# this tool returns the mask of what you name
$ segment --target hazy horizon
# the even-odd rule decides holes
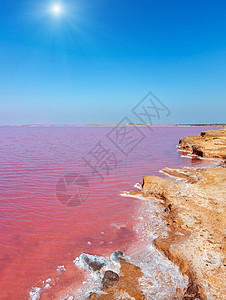
[[[204,123],[199,123],[181,124],[141,124],[137,123],[129,124],[104,124],[106,123],[101,124],[97,124],[93,123],[95,124],[23,124],[13,125],[1,124],[0,127],[7,126],[28,126],[32,127],[39,126],[126,126],[149,126],[201,126],[199,127],[208,126],[226,126],[226,123],[208,123],[210,124]]]

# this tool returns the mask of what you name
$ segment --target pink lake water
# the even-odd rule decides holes
[[[151,130],[145,127],[134,128],[127,127],[128,132],[118,127],[7,127],[1,126],[0,131],[0,263],[1,276],[0,283],[0,299],[29,299],[29,293],[32,286],[37,286],[40,281],[59,276],[56,267],[64,265],[69,271],[61,285],[80,284],[83,279],[83,274],[73,269],[72,260],[83,252],[98,255],[108,254],[118,249],[126,252],[132,243],[136,241],[137,236],[133,229],[133,218],[139,204],[139,200],[119,196],[121,192],[131,189],[136,182],[141,182],[144,175],[161,175],[158,171],[165,166],[179,168],[186,166],[203,166],[210,163],[206,160],[182,158],[176,147],[179,138],[192,134],[198,134],[207,127],[155,127]]]

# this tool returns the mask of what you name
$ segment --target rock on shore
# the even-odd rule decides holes
[[[226,261],[224,257],[226,248],[225,237],[226,220],[225,215],[226,179],[226,168],[211,168],[207,169],[190,170],[186,169],[187,176],[191,176],[193,181],[195,176],[197,181],[193,183],[169,180],[154,176],[144,176],[143,194],[146,196],[153,196],[164,200],[168,216],[166,219],[167,224],[171,231],[168,237],[164,239],[159,238],[155,240],[155,245],[167,255],[167,257],[180,266],[182,273],[190,276],[190,284],[194,290],[191,294],[195,297],[200,296],[204,299],[225,299],[226,295],[225,290],[225,284],[226,280],[225,273],[225,267]],[[182,176],[184,178],[184,169],[176,170],[178,178],[181,170]],[[170,169],[171,173],[175,170]]]
[[[223,130],[213,130],[205,131],[201,132],[201,135],[199,136],[192,135],[187,137],[181,138],[179,142],[179,148],[183,150],[187,150],[192,152],[192,153],[202,157],[210,157],[215,158],[226,159],[226,129],[221,129]]]
[[[212,300],[217,299],[221,300],[226,298],[226,277],[225,273],[226,261],[225,255],[226,251],[226,220],[225,216],[226,184],[226,171],[225,162],[221,166],[214,168],[202,168],[198,169],[192,168],[176,169],[164,168],[163,172],[168,175],[182,179],[182,181],[168,180],[155,176],[145,176],[144,179],[142,192],[144,196],[152,196],[164,200],[165,209],[168,213],[166,220],[167,224],[171,231],[168,237],[164,239],[158,238],[154,241],[157,248],[164,252],[167,257],[180,266],[182,273],[188,275],[190,279],[190,285],[183,299],[191,299],[200,298]],[[181,149],[186,149],[199,156],[226,159],[226,130],[201,132],[201,137],[191,136],[180,139],[179,145]]]

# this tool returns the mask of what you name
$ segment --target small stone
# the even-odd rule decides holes
[[[119,278],[119,275],[116,273],[110,270],[109,270],[105,272],[102,282],[103,286],[103,288],[108,288],[109,286],[113,286],[114,284],[118,282]]]
[[[118,250],[117,250],[112,253],[110,258],[112,259],[110,260],[116,261],[121,260],[126,261],[126,260],[122,251]]]
[[[94,272],[97,271],[101,270],[102,267],[107,265],[108,263],[108,262],[105,258],[97,257],[89,255],[83,254],[83,259],[84,261]]]

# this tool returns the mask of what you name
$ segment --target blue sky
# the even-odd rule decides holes
[[[91,0],[61,0],[61,4],[64,9],[62,15],[56,16],[50,13],[50,6],[58,1],[38,0],[0,1],[0,124],[18,125],[23,124],[66,124],[117,123],[125,116],[131,116],[131,109],[151,90],[172,111],[169,117],[162,116],[158,123],[166,124],[181,123],[226,123],[226,1],[183,0],[178,1],[160,0],[129,0]]]

